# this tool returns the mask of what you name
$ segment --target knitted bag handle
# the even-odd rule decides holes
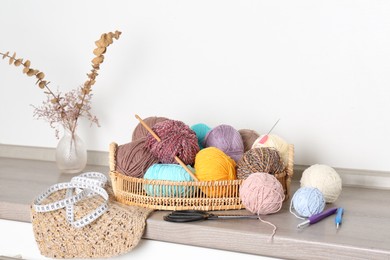
[[[109,197],[107,192],[104,188],[108,178],[103,174],[98,172],[87,172],[72,178],[70,182],[54,184],[36,198],[33,202],[33,206],[36,212],[48,212],[57,210],[62,208],[66,208],[66,219],[73,227],[80,228],[86,226],[94,221],[107,211],[108,207],[107,202]],[[74,205],[79,201],[98,194],[104,198],[104,202],[91,212],[80,219],[75,220],[74,215]],[[66,194],[65,198],[48,204],[40,204],[54,192],[65,189],[66,189]]]

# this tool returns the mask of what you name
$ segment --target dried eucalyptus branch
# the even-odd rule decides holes
[[[34,116],[39,119],[44,119],[48,121],[51,127],[56,129],[56,135],[58,139],[58,130],[55,125],[60,122],[64,127],[68,129],[73,133],[75,131],[79,117],[84,116],[88,118],[93,123],[95,123],[99,126],[97,118],[90,113],[91,106],[90,101],[92,96],[91,91],[92,86],[95,84],[99,69],[104,60],[104,55],[108,47],[112,44],[114,39],[118,40],[121,34],[121,31],[116,31],[102,34],[99,40],[95,42],[96,47],[92,53],[96,56],[91,60],[92,64],[92,69],[87,75],[87,79],[83,85],[76,90],[73,90],[62,95],[58,90],[56,94],[49,86],[50,82],[45,79],[45,74],[37,69],[33,69],[29,60],[24,61],[22,58],[17,58],[15,52],[11,57],[10,52],[0,53],[3,59],[8,59],[10,65],[23,66],[23,73],[30,77],[34,76],[36,79],[36,84],[39,88],[44,89],[44,92],[47,96],[47,100],[39,107],[35,107]]]

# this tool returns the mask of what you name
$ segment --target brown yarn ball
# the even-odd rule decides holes
[[[116,167],[119,171],[125,175],[130,176],[137,178],[142,178],[147,170],[152,164],[157,163],[159,160],[151,154],[149,150],[145,148],[146,137],[144,137],[126,144],[118,146],[116,158]]]
[[[256,131],[248,129],[241,129],[237,132],[239,132],[242,138],[244,145],[244,152],[245,152],[251,149],[253,144],[258,137],[260,136]]]
[[[148,132],[145,128],[141,123],[138,123],[138,124],[135,128],[132,135],[132,141],[134,141],[136,140],[147,136]],[[166,120],[168,120],[168,118],[162,117],[149,117],[142,120],[146,123],[147,127],[148,125],[151,129],[156,123],[162,122]]]
[[[260,148],[253,148],[245,152],[243,156],[237,164],[237,175],[238,179],[245,179],[253,173],[258,172],[268,173],[274,175],[278,174],[283,172],[285,168],[284,164],[280,157],[279,153],[276,149],[267,147]]]

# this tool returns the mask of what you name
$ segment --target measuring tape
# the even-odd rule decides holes
[[[53,185],[35,199],[33,203],[33,206],[36,212],[49,212],[64,208],[66,209],[66,219],[73,227],[80,228],[86,226],[94,221],[107,211],[108,207],[107,202],[109,197],[107,192],[104,188],[108,178],[103,174],[98,172],[87,172],[72,178],[70,182],[60,183]],[[74,205],[78,202],[84,199],[95,195],[99,195],[104,198],[104,202],[94,210],[85,216],[78,220],[75,220],[74,215]],[[65,198],[48,204],[41,204],[43,200],[47,198],[55,192],[66,188],[66,193]]]

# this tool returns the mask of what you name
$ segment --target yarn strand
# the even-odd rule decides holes
[[[273,242],[273,239],[276,233],[277,228],[276,225],[275,225],[272,223],[268,221],[261,219],[260,215],[258,218],[261,222],[269,225],[273,227],[273,231],[268,240],[268,242],[271,242],[269,243]]]
[[[291,200],[289,210],[291,214],[292,214],[297,218],[304,220],[305,218],[299,216],[292,211],[293,200]]]

